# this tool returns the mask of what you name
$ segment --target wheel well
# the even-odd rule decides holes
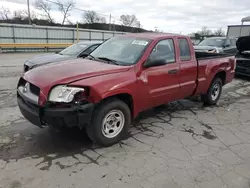
[[[219,78],[223,81],[222,82],[224,86],[226,79],[226,72],[224,71],[220,71],[222,72],[218,72],[215,76],[215,78]]]
[[[131,95],[127,93],[121,93],[123,94],[119,94],[111,96],[105,99],[105,100],[113,98],[116,98],[122,101],[127,104],[130,109],[132,117],[133,117],[134,110],[134,106],[133,99]]]

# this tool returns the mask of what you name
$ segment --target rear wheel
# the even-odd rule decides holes
[[[215,78],[210,86],[210,87],[207,93],[203,96],[202,97],[202,101],[205,103],[203,104],[210,105],[215,105],[218,101],[220,98],[222,91],[222,86],[223,86],[221,78],[217,78],[219,77]]]
[[[98,105],[94,111],[93,117],[91,123],[86,128],[87,133],[91,140],[99,145],[104,146],[109,146],[119,142],[120,140],[124,139],[127,134],[129,126],[131,122],[131,113],[129,108],[127,104],[126,105],[123,101],[116,99],[111,99],[103,102]]]

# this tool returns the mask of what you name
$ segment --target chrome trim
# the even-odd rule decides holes
[[[28,82],[24,85],[26,86],[19,86],[17,90],[19,95],[26,100],[34,104],[38,105],[39,96],[34,95],[30,90],[30,85]]]

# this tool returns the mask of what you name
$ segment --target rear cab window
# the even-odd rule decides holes
[[[191,56],[190,47],[187,39],[185,38],[180,38],[179,37],[178,42],[180,53],[180,60],[183,61],[187,61],[191,60]]]

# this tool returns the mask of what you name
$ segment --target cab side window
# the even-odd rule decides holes
[[[183,38],[184,39],[178,39],[178,41],[180,52],[180,60],[183,61],[187,61],[191,59],[191,56],[190,47],[188,43],[187,39]]]
[[[150,58],[153,59],[157,58],[158,59],[162,59],[166,60],[166,64],[170,63],[174,63],[175,61],[175,52],[174,43],[172,39],[165,39],[167,40],[162,40],[157,43],[153,49],[150,55]]]

